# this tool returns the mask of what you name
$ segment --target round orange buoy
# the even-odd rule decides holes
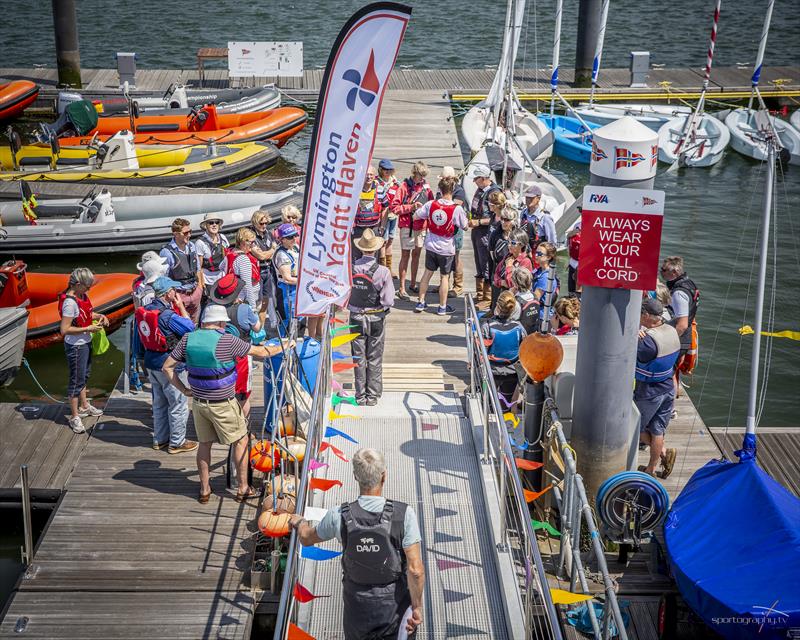
[[[290,528],[290,513],[279,513],[269,510],[265,510],[260,516],[258,520],[258,529],[266,536],[273,538],[283,537],[289,534]]]
[[[270,472],[274,467],[278,460],[279,456],[277,452],[272,450],[272,444],[267,440],[259,440],[251,447],[250,454],[250,463],[253,468],[264,473]]]
[[[557,370],[563,359],[563,348],[560,341],[552,334],[533,333],[527,336],[520,345],[519,354],[520,362],[530,378],[536,382],[542,382]]]
[[[271,495],[274,492],[279,495],[286,495],[296,497],[297,490],[294,476],[285,479],[281,476],[276,476],[275,478],[267,482],[266,483],[266,491],[267,495]]]
[[[296,510],[296,501],[293,495],[282,495],[276,499],[272,508],[275,513],[284,513],[293,514]],[[270,495],[267,499],[267,504],[272,506],[272,498]]]
[[[302,462],[306,455],[306,441],[299,436],[292,436],[283,442],[295,458],[297,458],[297,462]],[[286,460],[293,460],[285,451],[281,451],[281,453]]]

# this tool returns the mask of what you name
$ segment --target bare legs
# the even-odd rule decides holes
[[[233,457],[236,467],[239,493],[245,493],[248,489],[248,458],[247,454],[248,444],[248,435],[245,435],[233,444]],[[205,495],[211,493],[209,468],[210,470],[212,442],[200,442],[198,447],[196,459],[200,482],[200,494]]]

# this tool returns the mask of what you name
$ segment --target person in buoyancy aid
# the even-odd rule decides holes
[[[225,307],[228,314],[229,320],[226,331],[248,343],[252,343],[251,336],[251,331],[258,332],[262,325],[259,317],[244,299],[244,282],[233,273],[227,273],[217,281],[210,293],[210,301]],[[242,408],[245,418],[249,417],[250,405],[252,366],[252,356],[245,356],[236,360],[236,378],[235,395]]]
[[[580,218],[567,233],[566,238],[569,258],[568,269],[568,292],[576,294],[579,298],[582,288],[577,281],[577,276],[580,252],[581,238],[581,222]]]
[[[440,282],[438,292],[438,315],[445,315],[455,310],[447,304],[447,298],[450,288],[450,274],[455,270],[456,250],[456,231],[466,229],[468,225],[466,213],[462,206],[456,203],[453,198],[456,178],[440,178],[438,185],[440,196],[437,200],[426,202],[414,215],[414,219],[427,220],[428,232],[425,238],[425,270],[420,284],[418,302],[414,312],[423,312],[427,306],[425,298],[432,275],[438,270],[440,275]]]
[[[379,162],[376,180],[377,195],[381,202],[382,212],[382,220],[380,226],[383,230],[383,235],[385,243],[378,261],[392,271],[393,254],[392,249],[394,239],[397,234],[398,215],[391,210],[390,206],[399,187],[399,183],[395,175],[395,167],[389,159],[383,159]]]
[[[179,294],[190,317],[195,324],[199,323],[202,297],[203,292],[200,280],[200,261],[195,244],[191,239],[191,227],[189,221],[178,217],[172,223],[171,227],[173,239],[160,250],[159,255],[167,260],[169,277],[181,283]]]
[[[542,242],[537,247],[534,256],[537,267],[533,274],[533,283],[532,288],[534,295],[542,307],[545,305],[550,269],[551,265],[555,266],[556,254],[556,248],[553,244],[546,242]],[[555,273],[551,302],[551,317],[553,313],[553,304],[554,306],[559,293],[560,281]]]
[[[302,229],[301,225],[302,215],[301,211],[292,203],[281,208],[281,224],[291,224],[296,230],[299,237],[302,233]],[[280,239],[278,231],[279,226],[272,231],[273,239],[278,243]]]
[[[568,335],[577,335],[579,330],[580,300],[577,296],[571,295],[558,299],[554,306],[554,314],[556,322],[553,325],[553,332],[557,335],[561,336]]]
[[[463,247],[465,229],[457,228],[454,238],[455,248],[455,260],[451,285],[451,290],[448,294],[448,297],[461,297],[463,294],[463,262],[461,259],[460,253]],[[453,166],[446,165],[442,167],[442,172],[438,179],[448,178],[454,180],[454,184],[452,196],[453,201],[468,211],[466,193],[459,179],[459,176]],[[436,199],[440,198],[442,194],[437,192]]]
[[[685,271],[683,258],[679,256],[668,256],[663,262],[660,271],[671,294],[670,312],[672,316],[671,324],[675,327],[681,342],[681,349],[676,367],[674,381],[676,397],[680,395],[679,377],[681,372],[690,374],[697,362],[697,347],[698,337],[696,317],[700,294],[699,288],[688,276]]]
[[[517,370],[515,366],[519,359],[519,348],[522,340],[528,335],[519,321],[510,319],[517,305],[513,292],[505,291],[500,294],[494,310],[494,316],[481,318],[481,330],[490,364],[495,385],[506,406],[510,406],[515,398],[519,380]]]
[[[167,449],[170,455],[196,450],[198,443],[186,438],[186,428],[189,412],[187,398],[176,389],[162,371],[163,364],[182,336],[195,330],[195,325],[191,320],[178,293],[180,283],[162,275],[153,282],[155,298],[151,303],[136,310],[135,317],[137,332],[145,350],[144,363],[151,384],[153,419],[153,450]],[[180,373],[185,369],[181,366],[176,370]]]
[[[296,298],[296,289],[298,280],[299,252],[297,245],[298,232],[292,225],[284,223],[278,227],[278,233],[280,240],[280,244],[273,257],[273,261],[276,271],[278,280],[279,300],[278,308],[282,319],[281,328],[281,335],[286,335],[282,332],[287,331],[295,310]]]
[[[535,250],[536,245],[540,242],[549,242],[557,245],[557,237],[553,217],[541,201],[543,191],[539,185],[533,184],[525,193],[525,206],[520,213],[522,227],[530,237],[531,251]]]
[[[676,449],[664,449],[665,433],[671,417],[674,402],[673,369],[678,359],[680,348],[680,341],[676,329],[663,321],[663,305],[657,299],[645,298],[642,303],[635,377],[634,401],[641,415],[640,430],[640,443],[650,447],[649,463],[638,470],[656,476],[656,465],[661,464],[661,479],[668,477],[672,471],[676,456]]]
[[[495,214],[490,207],[490,197],[495,193],[503,194],[501,188],[493,182],[491,169],[486,164],[476,167],[473,180],[477,188],[470,204],[470,218],[469,225],[472,230],[471,237],[476,273],[476,289],[475,304],[482,309],[487,309],[490,303],[491,288],[486,275],[489,260],[488,239],[490,228]],[[505,204],[504,198],[501,204]]]
[[[256,492],[248,483],[248,424],[240,405],[235,398],[236,360],[249,355],[260,360],[277,355],[285,350],[294,348],[294,342],[285,340],[280,345],[262,346],[252,345],[226,331],[230,319],[225,308],[220,305],[210,304],[204,309],[201,328],[184,335],[168,356],[162,368],[172,384],[184,395],[192,398],[192,415],[199,442],[197,461],[200,489],[198,500],[201,504],[208,504],[211,494],[210,480],[211,450],[214,442],[233,446],[233,457],[237,472],[238,489],[235,499],[238,503],[256,496]],[[180,362],[186,364],[189,388],[175,372]]]
[[[140,273],[140,277],[135,280],[132,285],[134,308],[138,308],[151,303],[155,298],[154,291],[152,285],[158,277],[167,275],[168,269],[167,261],[154,251],[147,251],[142,256],[141,260],[137,265],[137,269]]]
[[[405,280],[410,265],[410,277],[409,290],[415,293],[419,292],[416,285],[419,267],[419,261],[424,241],[425,231],[425,220],[413,220],[413,214],[422,207],[424,203],[434,199],[434,195],[427,181],[429,170],[425,162],[417,160],[412,167],[411,176],[405,179],[400,183],[391,206],[391,211],[398,216],[398,225],[401,248],[401,259],[399,265],[399,284],[398,297],[403,300],[409,300]]]
[[[513,286],[512,277],[513,272],[517,269],[523,269],[532,274],[533,268],[532,263],[527,252],[528,248],[528,237],[526,233],[520,229],[514,229],[507,238],[507,246],[506,253],[502,260],[498,263],[493,276],[493,296],[496,288],[498,297],[501,290],[510,290]]]
[[[88,268],[82,267],[74,269],[68,280],[68,288],[58,297],[58,310],[61,318],[59,329],[64,338],[65,353],[68,365],[68,380],[67,395],[70,412],[68,423],[74,433],[85,433],[85,428],[82,422],[82,417],[94,417],[102,415],[102,411],[91,405],[87,397],[86,387],[91,371],[91,334],[108,326],[109,322],[105,315],[94,312],[88,293],[94,282],[94,275]]]
[[[518,320],[525,330],[526,334],[530,334],[538,330],[539,325],[540,305],[534,296],[531,290],[532,282],[532,275],[529,270],[522,268],[515,268],[511,274],[512,286],[511,291],[514,295],[516,303],[515,309],[511,316],[511,320]]]
[[[335,538],[342,542],[343,596],[343,627],[345,640],[383,639],[394,640],[401,631],[413,638],[422,622],[425,576],[421,553],[421,536],[416,514],[412,506],[382,497],[387,476],[386,465],[383,454],[373,449],[360,449],[352,456],[353,472],[361,493],[357,500],[329,510],[316,527],[296,513],[290,516],[291,526],[296,529],[300,543],[307,547]]]
[[[207,298],[211,289],[219,278],[225,273],[226,265],[226,255],[229,250],[229,242],[222,232],[223,220],[213,213],[206,213],[200,225],[204,232],[202,236],[195,242],[196,249],[201,262],[200,278],[203,286],[203,295]]]
[[[251,251],[258,261],[260,273],[261,287],[260,286],[261,307],[258,313],[263,326],[269,326],[272,336],[277,335],[279,322],[276,305],[277,295],[277,281],[272,259],[278,244],[269,230],[270,215],[266,207],[262,207],[253,214],[250,228],[255,236]]]
[[[255,241],[255,234],[251,229],[242,227],[237,232],[234,248],[227,254],[225,272],[234,274],[243,282],[242,296],[257,314],[260,308],[261,273],[258,261],[251,251]]]
[[[376,235],[382,236],[382,232],[379,228],[382,220],[382,203],[379,196],[376,181],[376,169],[370,165],[367,169],[364,182],[357,206],[351,238],[351,261],[354,262],[361,257],[361,253],[354,241],[361,237],[365,229],[371,228]]]
[[[353,326],[353,332],[360,335],[350,342],[352,354],[357,365],[354,371],[356,402],[361,405],[375,406],[382,394],[382,363],[386,332],[386,318],[394,302],[394,285],[388,267],[379,264],[376,260],[376,256],[385,242],[383,238],[375,235],[372,229],[366,229],[361,237],[355,241],[362,255],[354,264],[352,270],[352,286],[348,307],[350,313],[349,324]]]

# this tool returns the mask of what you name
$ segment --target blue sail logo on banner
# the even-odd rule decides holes
[[[375,71],[374,62],[374,51],[371,50],[367,67],[363,77],[359,71],[355,69],[349,69],[343,74],[342,78],[347,81],[357,85],[347,93],[346,104],[351,111],[355,110],[356,98],[359,97],[365,106],[370,106],[376,98],[380,88],[380,82]]]

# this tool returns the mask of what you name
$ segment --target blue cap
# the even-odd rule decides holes
[[[294,225],[290,223],[282,223],[278,228],[278,236],[282,239],[298,235],[298,232]]]
[[[390,159],[382,159],[379,163],[379,167],[380,169],[389,170],[394,170],[394,166]]]
[[[181,283],[166,276],[161,276],[156,279],[152,285],[155,295],[160,297],[167,293],[171,289],[179,289],[182,285]]]

